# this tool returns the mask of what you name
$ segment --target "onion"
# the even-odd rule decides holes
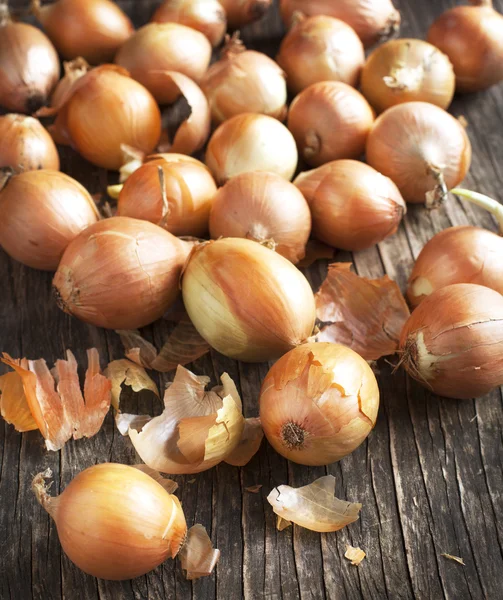
[[[428,33],[428,41],[436,46],[448,56],[453,65],[456,78],[456,90],[462,92],[473,92],[483,90],[503,80],[503,16],[492,8],[492,1],[479,2],[480,6],[457,6],[444,12],[433,24]]]
[[[254,241],[235,238],[228,238],[199,245],[195,248],[185,268],[182,280],[182,290],[184,303],[190,318],[202,337],[219,352],[232,358],[250,362],[272,360],[305,341],[312,334],[315,318],[315,307],[313,293],[304,275],[286,259]]]
[[[181,155],[174,155],[175,161],[168,153],[164,157],[160,155],[149,160],[127,179],[119,196],[117,211],[118,216],[125,216],[146,220],[159,225],[175,235],[202,237],[207,232],[210,210],[217,188],[213,179],[207,168],[197,160],[187,160]],[[164,193],[159,178],[159,169],[163,171]]]
[[[291,104],[288,116],[288,127],[295,139],[300,154],[309,165],[318,166],[330,161],[343,158],[356,158],[364,153],[366,140],[374,121],[373,110],[363,96],[353,88],[344,83],[328,81],[311,85],[298,95]]]
[[[11,167],[16,170],[23,171],[41,169],[59,170],[60,166],[58,151],[50,135],[37,119],[27,116],[15,114],[8,114],[0,117],[0,167]]]
[[[209,101],[214,122],[219,123],[233,116],[246,112],[262,113],[283,120],[286,116],[287,110],[286,105],[287,95],[285,75],[275,62],[263,53],[247,50],[237,35],[228,40],[222,52],[220,60],[211,66],[202,81],[201,85]]]
[[[99,214],[91,197],[84,187],[67,175],[58,171],[42,170],[34,170],[5,178],[0,193],[0,209],[2,216],[0,223],[0,244],[7,253],[16,260],[33,268],[45,270],[56,270],[62,255],[69,243],[86,227],[95,223],[99,218]]]
[[[42,6],[41,0],[32,0],[32,11],[40,22],[57,49],[64,59],[69,60],[81,57],[93,64],[111,61],[119,47],[130,37],[134,30],[132,23],[116,3],[109,0],[58,0],[50,4]]]
[[[330,80],[343,82],[353,86],[357,85],[365,59],[363,45],[353,29],[341,20],[323,15],[314,16],[307,18],[297,13],[296,19],[282,42],[276,59],[281,68],[286,72],[288,87],[294,93],[298,93],[313,83]]]
[[[424,102],[410,102],[389,108],[377,119],[367,140],[366,155],[367,161],[371,166],[392,179],[407,202],[435,204],[445,199],[448,190],[459,184],[464,178],[469,168],[471,160],[471,146],[468,137],[459,121],[438,107]]]
[[[412,101],[420,101],[429,102],[447,110],[453,98],[455,87],[455,78],[452,65],[448,57],[432,45],[419,39],[400,39],[389,41],[372,52],[364,66],[361,78],[361,89],[364,96],[377,111],[381,112],[394,105]]]
[[[152,17],[152,21],[157,23],[174,22],[182,24],[197,30],[204,34],[209,40],[213,46],[218,46],[223,39],[226,29],[227,22],[225,12],[221,4],[218,0],[164,0],[163,4],[160,5]]]
[[[289,24],[295,11],[299,11],[309,16],[322,14],[337,18],[349,24],[356,32],[366,47],[395,34],[399,30],[400,22],[400,14],[394,7],[391,0],[280,0],[281,14],[285,23]]]
[[[311,229],[311,216],[307,202],[295,186],[278,175],[265,172],[252,172],[239,175],[231,179],[219,190],[214,199],[210,215],[210,233],[212,238],[229,237],[246,238],[261,242],[270,242],[274,244],[276,252],[294,263],[300,261],[304,256]]]
[[[402,355],[402,363],[409,374],[436,394],[452,398],[467,399],[484,395],[503,384],[503,296],[494,290],[474,284],[454,284],[438,289],[426,298],[413,312],[403,329],[400,344]]]
[[[236,116],[221,124],[210,139],[206,153],[206,163],[212,172],[218,184],[223,185],[228,179],[241,173],[261,170],[275,173],[290,181],[297,167],[298,156],[295,141],[293,137],[286,127],[277,120],[269,116],[252,113],[245,113]]]
[[[11,22],[6,4],[1,4],[0,12],[0,105],[11,111],[26,113],[33,113],[46,103],[51,92],[59,79],[60,69],[59,60],[55,49],[45,34],[31,25]]]
[[[232,28],[239,28],[249,23],[260,19],[268,10],[272,3],[272,0],[219,0],[226,12],[228,24]]]
[[[112,329],[135,329],[146,325],[161,317],[178,296],[178,282],[190,245],[157,226],[148,222],[124,217],[114,217],[99,222],[88,228],[72,241],[64,253],[53,281],[53,286],[58,304],[62,310],[94,325]]]
[[[379,389],[374,374],[365,360],[354,351],[342,345],[327,343],[308,343],[293,349],[277,361],[269,371],[262,385],[260,396],[260,416],[265,435],[275,450],[290,461],[306,465],[321,466],[337,461],[357,448],[366,438],[375,425],[379,406]]]
[[[300,174],[294,182],[309,203],[313,221],[313,235],[321,241],[332,246],[349,251],[356,251],[368,248],[395,233],[406,210],[406,205],[397,187],[389,178],[382,175],[371,167],[361,162],[350,160],[340,160],[331,162],[319,168]]]

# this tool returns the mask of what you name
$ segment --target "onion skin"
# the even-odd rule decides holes
[[[61,309],[84,321],[101,327],[113,329],[136,329],[152,322],[161,317],[178,296],[178,282],[190,246],[159,227],[148,222],[124,217],[112,217],[89,227],[70,243],[63,256],[53,281],[57,301]]]
[[[219,190],[214,199],[210,215],[210,234],[213,239],[224,237],[235,237],[252,239],[258,241],[274,240],[276,252],[295,264],[305,257],[305,249],[311,230],[311,214],[306,200],[293,184],[276,174],[264,172],[252,172],[239,175],[231,179]]]
[[[468,399],[485,395],[494,388],[503,385],[503,296],[494,290],[474,284],[455,284],[438,289],[429,296],[413,311],[402,332],[400,343],[403,364],[409,375],[439,395],[451,398]]]
[[[371,247],[396,232],[403,216],[406,212],[406,205],[397,187],[391,180],[364,163],[351,160],[341,160],[331,162],[314,170],[301,173],[293,182],[303,194],[310,206],[313,222],[313,235],[319,240],[334,247],[349,251],[358,251]]]
[[[0,167],[11,167],[17,171],[24,171],[42,169],[58,171],[60,167],[59,153],[50,135],[37,119],[28,116],[16,114],[8,114],[0,117]]]
[[[300,271],[284,258],[256,242],[235,238],[228,238],[203,244],[195,248],[186,266],[182,280],[182,291],[185,306],[191,320],[202,337],[218,351],[227,356],[248,362],[259,362],[277,358],[292,348],[304,342],[312,334],[315,318],[315,307],[313,294],[309,284]]]
[[[287,83],[290,90],[296,95],[311,84],[323,81],[339,81],[356,87],[359,81],[360,73],[365,61],[365,57],[363,45],[353,29],[341,20],[323,15],[318,15],[303,19],[298,19],[286,35],[281,44],[276,60],[279,65],[287,74]]]
[[[425,203],[426,194],[435,188],[437,181],[430,168],[437,168],[442,172],[447,189],[452,189],[462,181],[467,174],[471,161],[471,146],[468,136],[459,121],[438,107],[425,102],[407,102],[390,108],[377,118],[367,140],[366,155],[368,164],[394,181],[406,201],[413,203]]]
[[[99,214],[93,201],[87,190],[76,181],[67,175],[58,171],[36,170],[12,176],[0,192],[0,210],[2,214],[0,225],[0,245],[14,259],[32,268],[52,271],[56,270],[62,255],[68,245],[82,230],[98,221]]]
[[[358,158],[364,151],[367,138],[374,121],[374,114],[372,108],[360,93],[345,83],[328,81],[313,84],[300,93],[291,104],[288,116],[288,127],[295,139],[301,157],[311,166],[319,166],[330,161],[346,158]]]
[[[271,6],[273,0],[219,0],[226,12],[229,27],[235,29],[262,18]]]
[[[448,57],[429,43],[416,39],[401,39],[389,41],[375,49],[366,61],[361,78],[361,91],[378,113],[382,112],[392,106],[406,102],[417,101],[429,102],[445,109],[451,104],[455,89],[455,78],[452,65]]]
[[[279,359],[269,371],[263,382],[260,394],[260,417],[264,432],[269,442],[278,453],[295,463],[313,466],[326,465],[339,460],[354,450],[365,440],[375,424],[379,406],[379,389],[374,374],[365,360],[354,351],[340,344],[324,343],[308,343],[294,349]]]

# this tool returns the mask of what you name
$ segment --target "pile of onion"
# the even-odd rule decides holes
[[[236,29],[261,18],[268,10],[272,3],[272,0],[219,0],[220,3],[224,8],[226,12],[229,27]]]

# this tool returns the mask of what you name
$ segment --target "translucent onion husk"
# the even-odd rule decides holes
[[[50,4],[42,5],[42,0],[32,0],[32,10],[60,54],[65,60],[69,60],[81,57],[93,64],[97,64],[112,61],[117,50],[133,34],[134,28],[130,20],[115,2],[108,0],[58,0]]]
[[[152,17],[152,21],[157,23],[174,22],[190,27],[203,33],[209,40],[213,46],[218,46],[222,40],[226,31],[227,24],[226,15],[221,3],[217,0],[164,0]]]
[[[313,293],[304,275],[285,258],[256,242],[235,238],[227,238],[196,246],[185,268],[182,280],[182,291],[185,306],[190,318],[202,337],[214,348],[226,356],[248,362],[258,362],[274,359],[303,342],[312,334],[315,318],[315,309]]]
[[[135,329],[146,325],[161,317],[178,296],[179,288],[178,282],[190,245],[154,224],[125,217],[113,217],[99,222],[83,231],[68,247],[63,256],[53,281],[57,301],[62,310],[82,320],[102,327],[114,329]]]
[[[181,154],[179,162],[169,161],[169,154],[167,160],[162,156],[146,162],[127,179],[120,193],[117,208],[117,215],[147,220],[160,226],[175,235],[201,237],[207,232],[210,211],[217,188],[212,176],[203,164],[194,160],[185,160]],[[159,177],[159,168],[164,174],[165,203]]]
[[[374,113],[367,101],[358,91],[345,83],[329,81],[311,85],[298,95],[291,104],[288,116],[288,127],[296,141],[300,156],[311,166],[319,166],[330,161],[346,158],[357,158],[364,152],[366,141],[374,121]]]
[[[0,167],[10,167],[17,171],[24,171],[42,169],[59,170],[60,164],[58,151],[50,135],[37,119],[28,116],[16,114],[8,114],[0,117]]]
[[[242,26],[262,18],[271,6],[273,0],[219,0],[226,12],[229,27],[235,29],[242,27]]]
[[[211,210],[209,223],[211,238],[216,239],[223,237],[234,237],[251,239],[260,242],[269,242],[274,245],[277,252],[295,264],[305,257],[306,246],[311,230],[311,216],[308,204],[302,195],[293,184],[276,174],[264,172],[252,172],[239,175],[229,180],[216,194]]]
[[[228,40],[222,52],[221,59],[211,66],[201,82],[201,86],[210,104],[213,121],[218,124],[238,114],[249,112],[265,114],[282,120],[286,117],[287,109],[286,105],[287,97],[285,74],[272,59],[263,53],[250,50],[246,50],[239,37],[234,36]]]
[[[260,396],[260,416],[265,435],[275,450],[290,461],[306,465],[327,465],[342,458],[357,448],[367,437],[375,424],[379,406],[379,390],[375,376],[366,361],[354,351],[340,344],[322,343],[308,343],[293,349],[277,361],[269,371],[262,385]]]
[[[438,395],[453,398],[466,399],[482,396],[499,386],[503,385],[503,295],[489,288],[473,284],[455,284],[438,289],[430,295],[413,311],[402,332],[400,344],[402,355],[401,363],[412,377]]]
[[[33,268],[45,270],[56,270],[63,253],[68,245],[82,230],[98,221],[99,214],[92,198],[85,188],[66,174],[56,171],[39,170],[26,172],[8,177],[0,191],[0,209],[2,216],[0,223],[0,246],[14,259]]]
[[[445,199],[448,190],[459,184],[467,174],[471,161],[471,145],[468,137],[460,122],[437,106],[423,102],[408,102],[390,108],[378,117],[367,139],[366,154],[367,162],[378,171],[392,179],[407,202],[435,204]]]
[[[359,251],[370,247],[396,232],[406,210],[406,205],[397,187],[390,179],[364,163],[352,160],[341,160],[328,163],[316,169],[302,173],[293,182],[305,197],[311,210],[313,225],[313,236],[331,246],[349,251]]]
[[[360,73],[365,61],[364,48],[359,38],[351,27],[339,19],[323,15],[317,15],[307,18],[298,16],[282,42],[276,59],[279,65],[287,73],[287,83],[290,90],[296,94],[312,84],[323,81],[340,81],[356,87],[359,81]]]
[[[377,112],[381,112],[394,105],[412,101],[430,102],[446,110],[452,101],[455,89],[455,78],[452,65],[448,57],[437,48],[428,43],[418,39],[391,40],[374,50],[367,60],[363,69],[361,79],[361,91]]]

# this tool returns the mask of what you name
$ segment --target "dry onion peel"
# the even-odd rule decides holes
[[[225,462],[231,465],[241,467],[246,465],[257,452],[261,444],[264,434],[261,423],[260,418],[246,418],[242,435],[238,444],[231,454],[225,458]]]
[[[23,432],[38,429],[38,425],[34,419],[28,404],[24,390],[22,378],[15,372],[10,372],[0,376],[0,414],[6,422],[13,425],[18,432]]]
[[[306,252],[304,258],[297,263],[298,268],[308,268],[317,261],[323,259],[330,260],[334,258],[336,252],[334,248],[316,240],[309,240],[306,246]]]
[[[214,548],[205,528],[201,524],[196,524],[188,530],[186,540],[180,551],[179,556],[182,568],[186,571],[186,579],[193,580],[210,575],[218,562],[220,557],[220,551]]]
[[[359,566],[362,561],[366,556],[366,554],[361,548],[352,546],[347,544],[346,547],[346,551],[344,557],[350,561],[353,566]]]
[[[103,374],[111,381],[111,392],[112,396],[111,401],[112,406],[118,411],[120,406],[121,387],[124,385],[131,387],[134,392],[139,392],[143,390],[148,390],[155,394],[158,398],[160,397],[158,388],[154,381],[150,378],[143,367],[127,359],[119,359],[109,363]]]

